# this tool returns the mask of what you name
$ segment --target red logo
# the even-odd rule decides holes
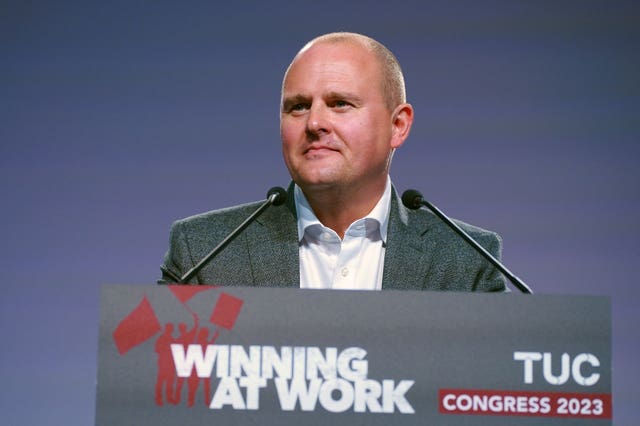
[[[114,342],[120,355],[124,355],[133,348],[155,337],[155,348],[158,370],[155,391],[155,403],[160,406],[168,403],[176,405],[181,403],[185,381],[187,385],[187,406],[193,407],[200,382],[203,382],[204,402],[211,401],[210,378],[199,378],[194,371],[190,377],[186,378],[177,377],[170,344],[181,344],[186,348],[190,344],[199,344],[205,349],[207,345],[215,343],[221,328],[232,330],[244,301],[224,292],[219,295],[206,324],[201,324],[198,316],[187,304],[196,294],[219,288],[212,286],[167,286],[171,292],[193,318],[193,326],[189,327],[186,323],[181,322],[177,325],[171,322],[161,324],[146,294],[139,303],[118,325],[113,333]]]

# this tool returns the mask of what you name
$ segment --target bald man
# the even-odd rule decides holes
[[[403,75],[396,57],[379,42],[363,35],[352,33],[330,33],[310,41],[296,55],[286,71],[282,84],[280,126],[283,157],[292,179],[285,205],[271,207],[191,280],[190,284],[205,284],[294,287],[320,289],[382,290],[391,289],[476,291],[505,291],[503,276],[427,210],[407,210],[400,201],[389,176],[393,153],[407,140],[414,117],[413,107],[407,103]],[[194,216],[178,221],[172,226],[170,244],[163,266],[163,282],[172,282],[171,275],[182,276],[261,204],[252,203]],[[500,256],[501,242],[496,234],[459,222],[460,226],[496,257]]]

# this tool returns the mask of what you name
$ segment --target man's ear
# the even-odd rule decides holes
[[[392,116],[392,127],[391,148],[395,149],[401,146],[408,137],[412,125],[414,114],[413,107],[407,103],[403,103],[396,107]]]

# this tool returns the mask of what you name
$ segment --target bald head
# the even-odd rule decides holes
[[[352,44],[360,46],[370,52],[378,63],[381,74],[381,90],[387,109],[392,110],[399,105],[406,102],[406,95],[404,79],[401,68],[396,58],[391,51],[379,42],[371,38],[361,34],[346,32],[336,32],[319,36],[306,44],[296,55],[285,73],[283,81],[283,87],[290,69],[295,63],[297,59],[313,46],[323,43],[330,44]]]

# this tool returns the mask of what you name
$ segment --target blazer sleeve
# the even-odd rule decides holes
[[[170,232],[170,242],[169,247],[164,257],[164,261],[160,268],[162,274],[161,279],[156,282],[159,284],[166,284],[175,283],[180,280],[178,278],[185,274],[193,265],[192,259],[187,242],[183,221],[178,220],[172,224]],[[190,284],[195,284],[195,277],[189,283]]]
[[[479,271],[478,276],[474,284],[474,291],[487,292],[508,292],[504,275],[489,262],[482,258],[482,266]],[[484,240],[482,246],[497,259],[501,260],[502,244],[502,240],[500,236],[494,232],[485,233],[485,242]]]

